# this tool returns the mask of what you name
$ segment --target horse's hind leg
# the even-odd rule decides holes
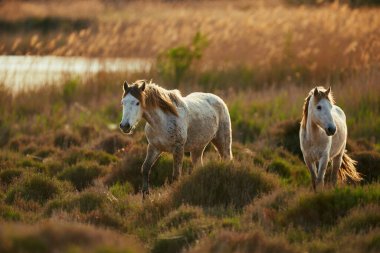
[[[192,165],[189,170],[189,174],[193,173],[192,172],[192,169],[198,166],[199,163],[199,161],[202,166],[203,164],[203,154],[205,147],[202,148],[197,150],[193,150],[190,155],[191,155]]]
[[[344,152],[344,150],[342,153],[333,158],[332,165],[332,183],[335,187],[337,184],[338,174],[339,170],[341,167],[342,163],[342,159]]]
[[[231,133],[229,130],[228,126],[223,126],[225,127],[220,127],[214,139],[211,141],[215,146],[219,153],[222,158],[222,159],[231,160],[233,159],[231,147],[232,143],[232,138]]]

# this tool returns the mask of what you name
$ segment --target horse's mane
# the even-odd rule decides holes
[[[302,128],[306,129],[306,124],[308,116],[308,111],[309,103],[311,98],[314,94],[314,89],[316,88],[313,88],[309,93],[305,100],[303,107],[303,113],[301,123]],[[320,86],[318,88],[317,86],[318,93],[316,97],[314,98],[316,99],[315,102],[317,103],[323,98],[325,98],[329,100],[331,104],[333,104],[334,106],[335,102],[334,97],[331,91],[330,91],[328,95],[326,96],[325,92],[327,91],[324,87]]]
[[[140,100],[142,104],[142,106],[148,109],[153,108],[159,108],[165,112],[169,112],[178,117],[178,113],[176,105],[179,101],[181,97],[180,91],[176,90],[167,90],[151,82],[148,83],[144,80],[138,80],[133,85],[137,87],[145,82],[146,84],[145,91],[141,92],[141,96]]]

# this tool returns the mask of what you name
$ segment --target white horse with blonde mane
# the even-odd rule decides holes
[[[181,174],[184,152],[190,152],[193,168],[200,161],[202,165],[202,158],[205,147],[211,142],[214,144],[221,157],[225,159],[232,160],[231,144],[232,144],[232,134],[230,117],[228,109],[226,105],[221,98],[213,94],[196,92],[183,98],[178,90],[166,90],[152,83],[146,83],[146,81],[138,81],[130,85],[126,82],[123,84],[124,92],[121,102],[123,109],[123,114],[120,129],[125,133],[129,133],[143,117],[146,121],[145,131],[148,142],[147,152],[146,157],[141,169],[143,178],[143,186],[142,184],[143,198],[149,191],[149,178],[150,170],[163,151],[173,153],[173,179],[179,178]]]
[[[341,108],[336,106],[332,95],[331,88],[326,89],[322,87],[316,87],[310,91],[308,96],[305,100],[303,111],[303,116],[299,133],[301,150],[303,154],[304,160],[311,174],[313,186],[314,190],[324,187],[324,179],[327,167],[329,161],[332,161],[332,181],[335,186],[338,179],[338,176],[342,182],[348,178],[355,182],[362,180],[361,175],[357,172],[355,166],[356,162],[349,157],[346,153],[347,129],[345,114]]]

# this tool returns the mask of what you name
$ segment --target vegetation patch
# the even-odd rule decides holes
[[[55,197],[62,192],[62,187],[58,181],[47,177],[43,175],[36,174],[29,177],[25,177],[21,182],[10,189],[7,193],[5,200],[8,204],[12,204],[19,198],[26,201],[34,201],[40,204],[44,204],[50,199]]]
[[[282,239],[277,238],[269,237],[260,232],[241,233],[233,232],[223,231],[214,238],[205,238],[195,247],[188,252],[195,253],[205,252],[214,253],[232,253],[236,252],[247,253],[260,253],[270,253],[275,252],[294,253],[299,251],[295,249]]]
[[[7,185],[11,184],[14,180],[18,178],[22,175],[22,171],[19,169],[8,169],[0,171],[0,184],[3,184],[7,186]]]
[[[97,163],[84,161],[69,167],[65,169],[60,173],[58,174],[58,178],[62,180],[66,180],[72,183],[76,188],[76,189],[80,191],[87,187],[88,187],[94,184],[94,180],[103,174],[103,167],[98,165]]]
[[[352,153],[352,158],[358,162],[356,166],[357,170],[361,173],[364,179],[364,182],[368,183],[372,182],[376,182],[380,181],[380,153],[373,151],[360,151],[362,152],[358,152]]]
[[[70,252],[73,250],[80,253],[89,252],[132,252],[130,253],[146,252],[138,240],[132,237],[123,235],[109,230],[100,229],[93,226],[71,223],[66,223],[55,220],[51,221],[44,221],[37,226],[16,224],[3,224],[0,228],[0,251],[5,253],[18,252],[37,252],[41,253],[56,252]]]
[[[205,207],[219,206],[225,208],[231,207],[239,209],[251,202],[255,198],[263,194],[270,192],[278,187],[279,183],[277,178],[258,169],[249,164],[244,164],[216,162],[209,162],[208,164],[194,171],[192,175],[183,178],[175,187],[173,194],[173,200],[179,205],[183,203]]]
[[[346,187],[328,190],[314,194],[306,194],[305,196],[301,196],[293,205],[290,205],[288,210],[284,211],[283,216],[281,219],[283,224],[293,224],[302,227],[307,230],[312,230],[318,228],[330,227],[336,224],[340,218],[346,215],[353,208],[372,203],[379,203],[380,199],[380,188],[379,184],[374,184],[366,186],[353,188]]]

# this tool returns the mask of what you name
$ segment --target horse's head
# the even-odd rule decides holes
[[[333,100],[331,93],[331,86],[327,90],[319,88],[318,90],[317,86],[313,91],[312,98],[310,101],[309,108],[311,120],[325,131],[328,136],[334,135],[336,131],[336,125],[334,121],[332,116]]]
[[[122,120],[120,123],[120,128],[123,133],[130,133],[132,129],[136,126],[141,119],[143,114],[142,102],[142,93],[144,92],[146,84],[144,81],[130,85],[125,80],[123,87],[124,92],[123,97],[121,101],[123,108]]]

